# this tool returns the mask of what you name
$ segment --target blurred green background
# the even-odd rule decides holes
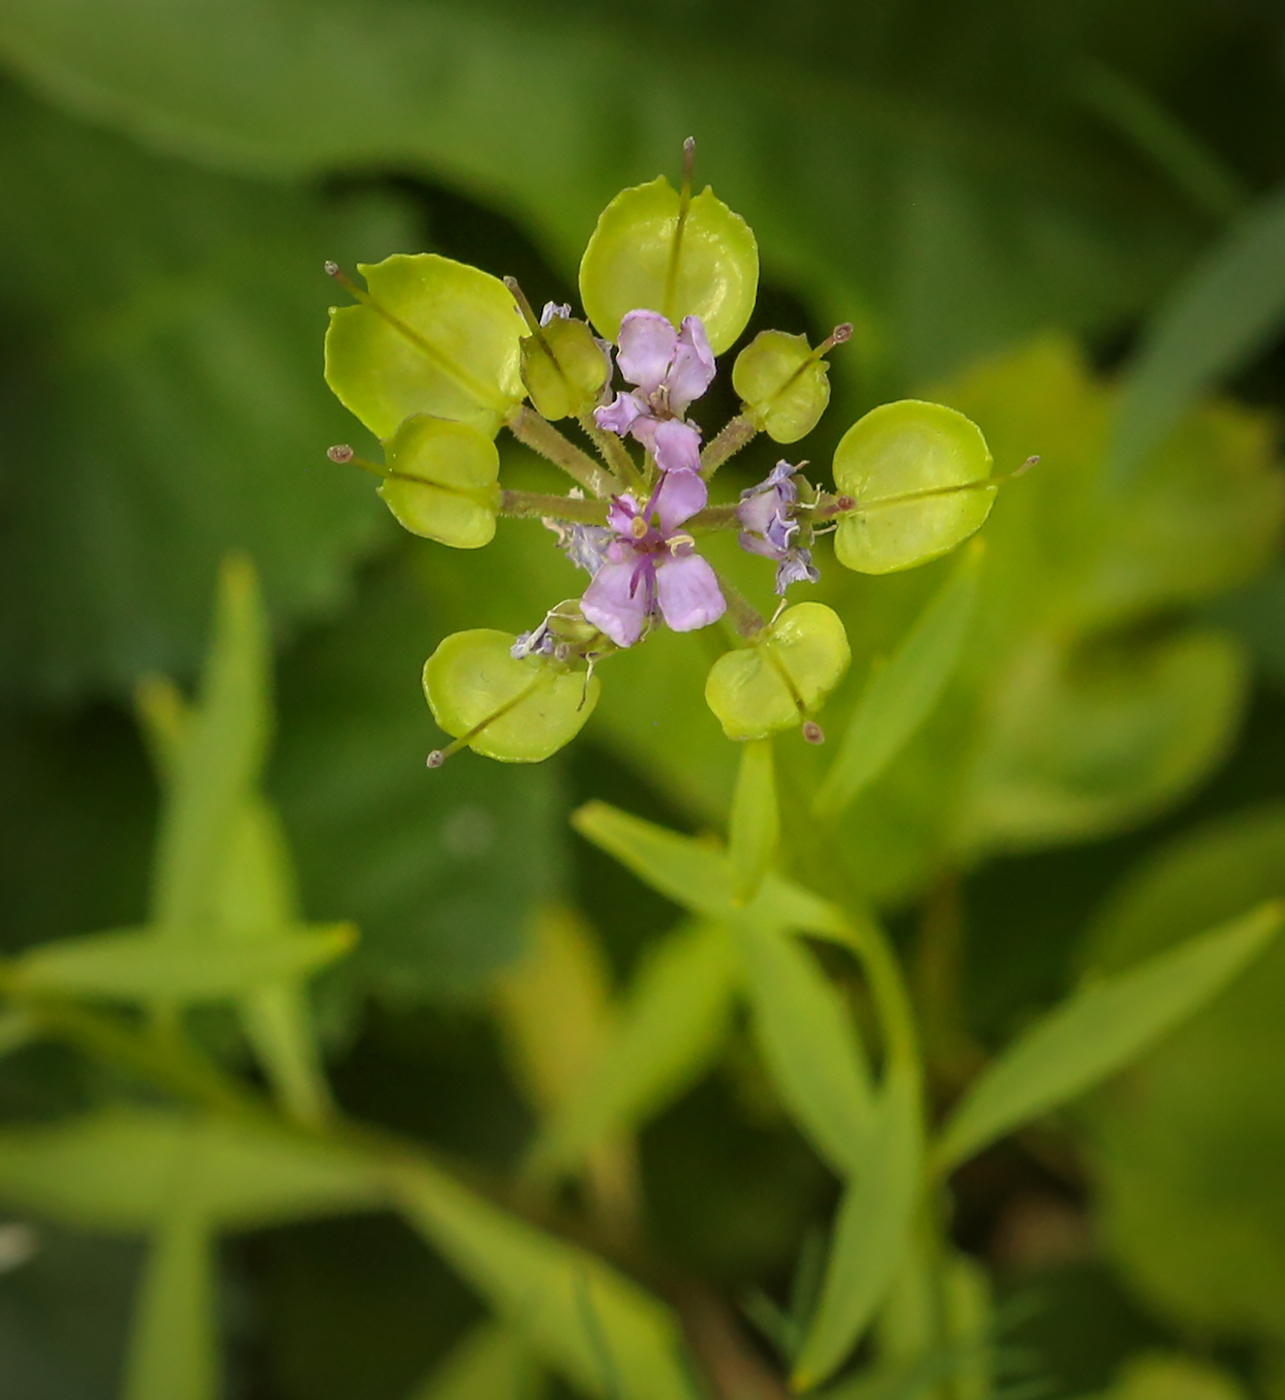
[[[496,974],[521,955],[534,911],[556,898],[583,909],[622,980],[677,912],[569,833],[567,812],[590,796],[698,833],[722,821],[736,757],[699,699],[710,639],[669,634],[613,663],[586,735],[553,762],[521,770],[466,755],[428,776],[423,755],[439,741],[419,692],[418,667],[443,635],[462,626],[530,627],[575,581],[535,526],[508,521],[483,555],[460,555],[400,534],[364,479],[326,461],[327,444],[361,437],[320,379],[329,259],[374,262],[392,251],[434,250],[519,279],[534,302],[574,300],[576,261],[600,209],[620,187],[676,170],[683,137],[698,138],[698,176],[750,222],[760,242],[765,282],[750,330],[857,328],[834,360],[835,406],[804,449],[820,475],[843,428],[882,398],[925,392],[966,411],[986,432],[1001,471],[1038,452],[1041,466],[1003,492],[991,519],[982,618],[946,700],[908,751],[844,819],[850,874],[886,908],[912,969],[943,1103],[987,1052],[1091,967],[1119,965],[1285,889],[1285,604],[1276,416],[1285,405],[1285,14],[1269,0],[770,0],[521,6],[488,0],[0,0],[0,947],[134,923],[143,917],[157,796],[131,710],[134,683],[157,671],[191,682],[207,638],[218,559],[243,548],[262,572],[278,645],[279,725],[269,784],[286,817],[309,917],[356,921],[361,950],[318,989],[339,1098],[347,1109],[499,1170],[513,1163],[530,1121],[507,1077],[490,1008]],[[1247,980],[1064,1123],[988,1153],[959,1180],[958,1239],[996,1269],[1023,1364],[1053,1398],[1096,1392],[1137,1348],[1181,1345],[1217,1358],[1258,1394],[1285,1397],[1285,954],[1277,948]],[[478,1311],[468,1293],[391,1219],[375,1217],[263,1231],[228,1244],[223,1263],[234,1395],[252,1400],[400,1400]],[[642,1134],[650,1230],[668,1260],[733,1296],[782,1289],[801,1238],[828,1218],[835,1186],[775,1105],[749,1040],[739,1030],[715,1071]],[[0,1395],[13,1400],[91,1400],[114,1395],[137,1251],[130,1243],[39,1224],[35,1252],[0,1242]],[[831,562],[817,594],[844,615],[856,660],[827,728],[942,577],[942,566],[880,580],[841,576]],[[105,1074],[46,1046],[0,1059],[0,1113],[12,1121],[56,1117],[96,1100]],[[773,459],[766,445],[726,472],[736,487],[760,478]],[[712,427],[735,407],[727,386],[706,400]],[[540,470],[514,447],[504,469],[513,480]]]

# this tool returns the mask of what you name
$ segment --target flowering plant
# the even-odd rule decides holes
[[[500,514],[542,520],[589,579],[581,597],[560,601],[520,637],[480,629],[448,638],[424,667],[424,688],[434,716],[454,741],[429,755],[433,767],[463,745],[506,762],[540,761],[570,741],[595,708],[598,664],[664,626],[683,633],[722,622],[734,647],[710,672],[705,697],[730,738],[752,741],[795,726],[813,743],[825,737],[814,716],[848,667],[849,647],[838,615],[821,603],[785,604],[788,589],[819,580],[814,542],[833,533],[838,563],[867,574],[906,569],[950,551],[985,522],[998,483],[984,437],[968,419],[947,407],[911,400],[881,406],[849,428],[834,456],[834,491],[812,483],[797,464],[782,459],[763,482],[725,503],[711,503],[710,486],[722,465],[761,432],[785,446],[812,431],[830,401],[827,354],[852,336],[845,324],[814,348],[800,335],[764,330],[738,353],[731,372],[741,411],[709,438],[691,414],[751,318],[758,282],[758,248],[748,225],[709,190],[693,194],[691,140],[678,192],[664,178],[621,192],[604,211],[583,255],[579,281],[587,321],[550,302],[538,317],[519,286],[434,254],[400,255],[366,268],[366,291],[328,264],[358,304],[333,311],[326,349],[327,380],[341,400],[384,442],[383,464],[361,459],[347,444],[330,449],[333,460],[356,463],[382,478],[381,494],[397,519],[412,532],[460,549],[485,546]],[[702,556],[701,538],[735,530],[743,549],[773,561],[780,606],[767,620]],[[495,438],[502,428],[564,470],[576,484],[564,496],[502,489]],[[588,442],[576,442],[554,424],[575,422]]]

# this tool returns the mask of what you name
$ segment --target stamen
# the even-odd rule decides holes
[[[634,539],[640,540],[646,536],[649,528],[646,520],[641,514],[633,518],[630,524],[630,533]]]
[[[438,749],[430,752],[427,756],[426,765],[428,769],[433,770],[441,768],[444,764],[448,755],[445,751]]]
[[[688,546],[695,547],[695,541],[694,537],[686,533],[678,533],[669,537],[667,544],[670,553],[675,555],[679,547],[684,546]]]
[[[851,339],[853,332],[853,323],[842,323],[835,327],[831,334],[812,351],[808,358],[808,363],[816,361],[840,344],[844,344]]]
[[[353,465],[381,479],[399,475],[376,463],[357,455],[349,444],[337,444],[327,449],[327,457],[337,464]]]

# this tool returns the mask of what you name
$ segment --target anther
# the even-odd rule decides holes
[[[642,539],[648,532],[649,527],[646,520],[641,516],[635,516],[631,522],[630,527],[630,534],[636,539]]]
[[[570,660],[572,653],[572,649],[570,643],[564,641],[556,645],[553,652],[554,660],[560,663],[565,663]]]
[[[328,448],[326,454],[331,461],[340,464],[350,463],[356,455],[352,446],[347,444],[337,444]]]
[[[441,768],[444,764],[446,760],[446,753],[442,750],[438,749],[430,752],[427,757],[426,764],[427,768],[431,770]]]
[[[842,323],[835,328],[831,335],[831,339],[834,344],[841,344],[846,342],[851,339],[853,332],[853,325],[850,323]]]
[[[327,275],[333,278],[337,278],[341,275],[339,266],[335,261],[327,260],[324,264],[324,270]]]
[[[821,726],[814,721],[809,720],[802,725],[802,734],[804,739],[811,744],[818,745],[825,742],[825,735]]]

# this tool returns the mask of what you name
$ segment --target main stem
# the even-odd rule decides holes
[[[625,489],[619,479],[595,461],[543,418],[525,405],[520,405],[507,420],[507,425],[520,442],[559,467],[597,498],[603,499],[620,493]]]

